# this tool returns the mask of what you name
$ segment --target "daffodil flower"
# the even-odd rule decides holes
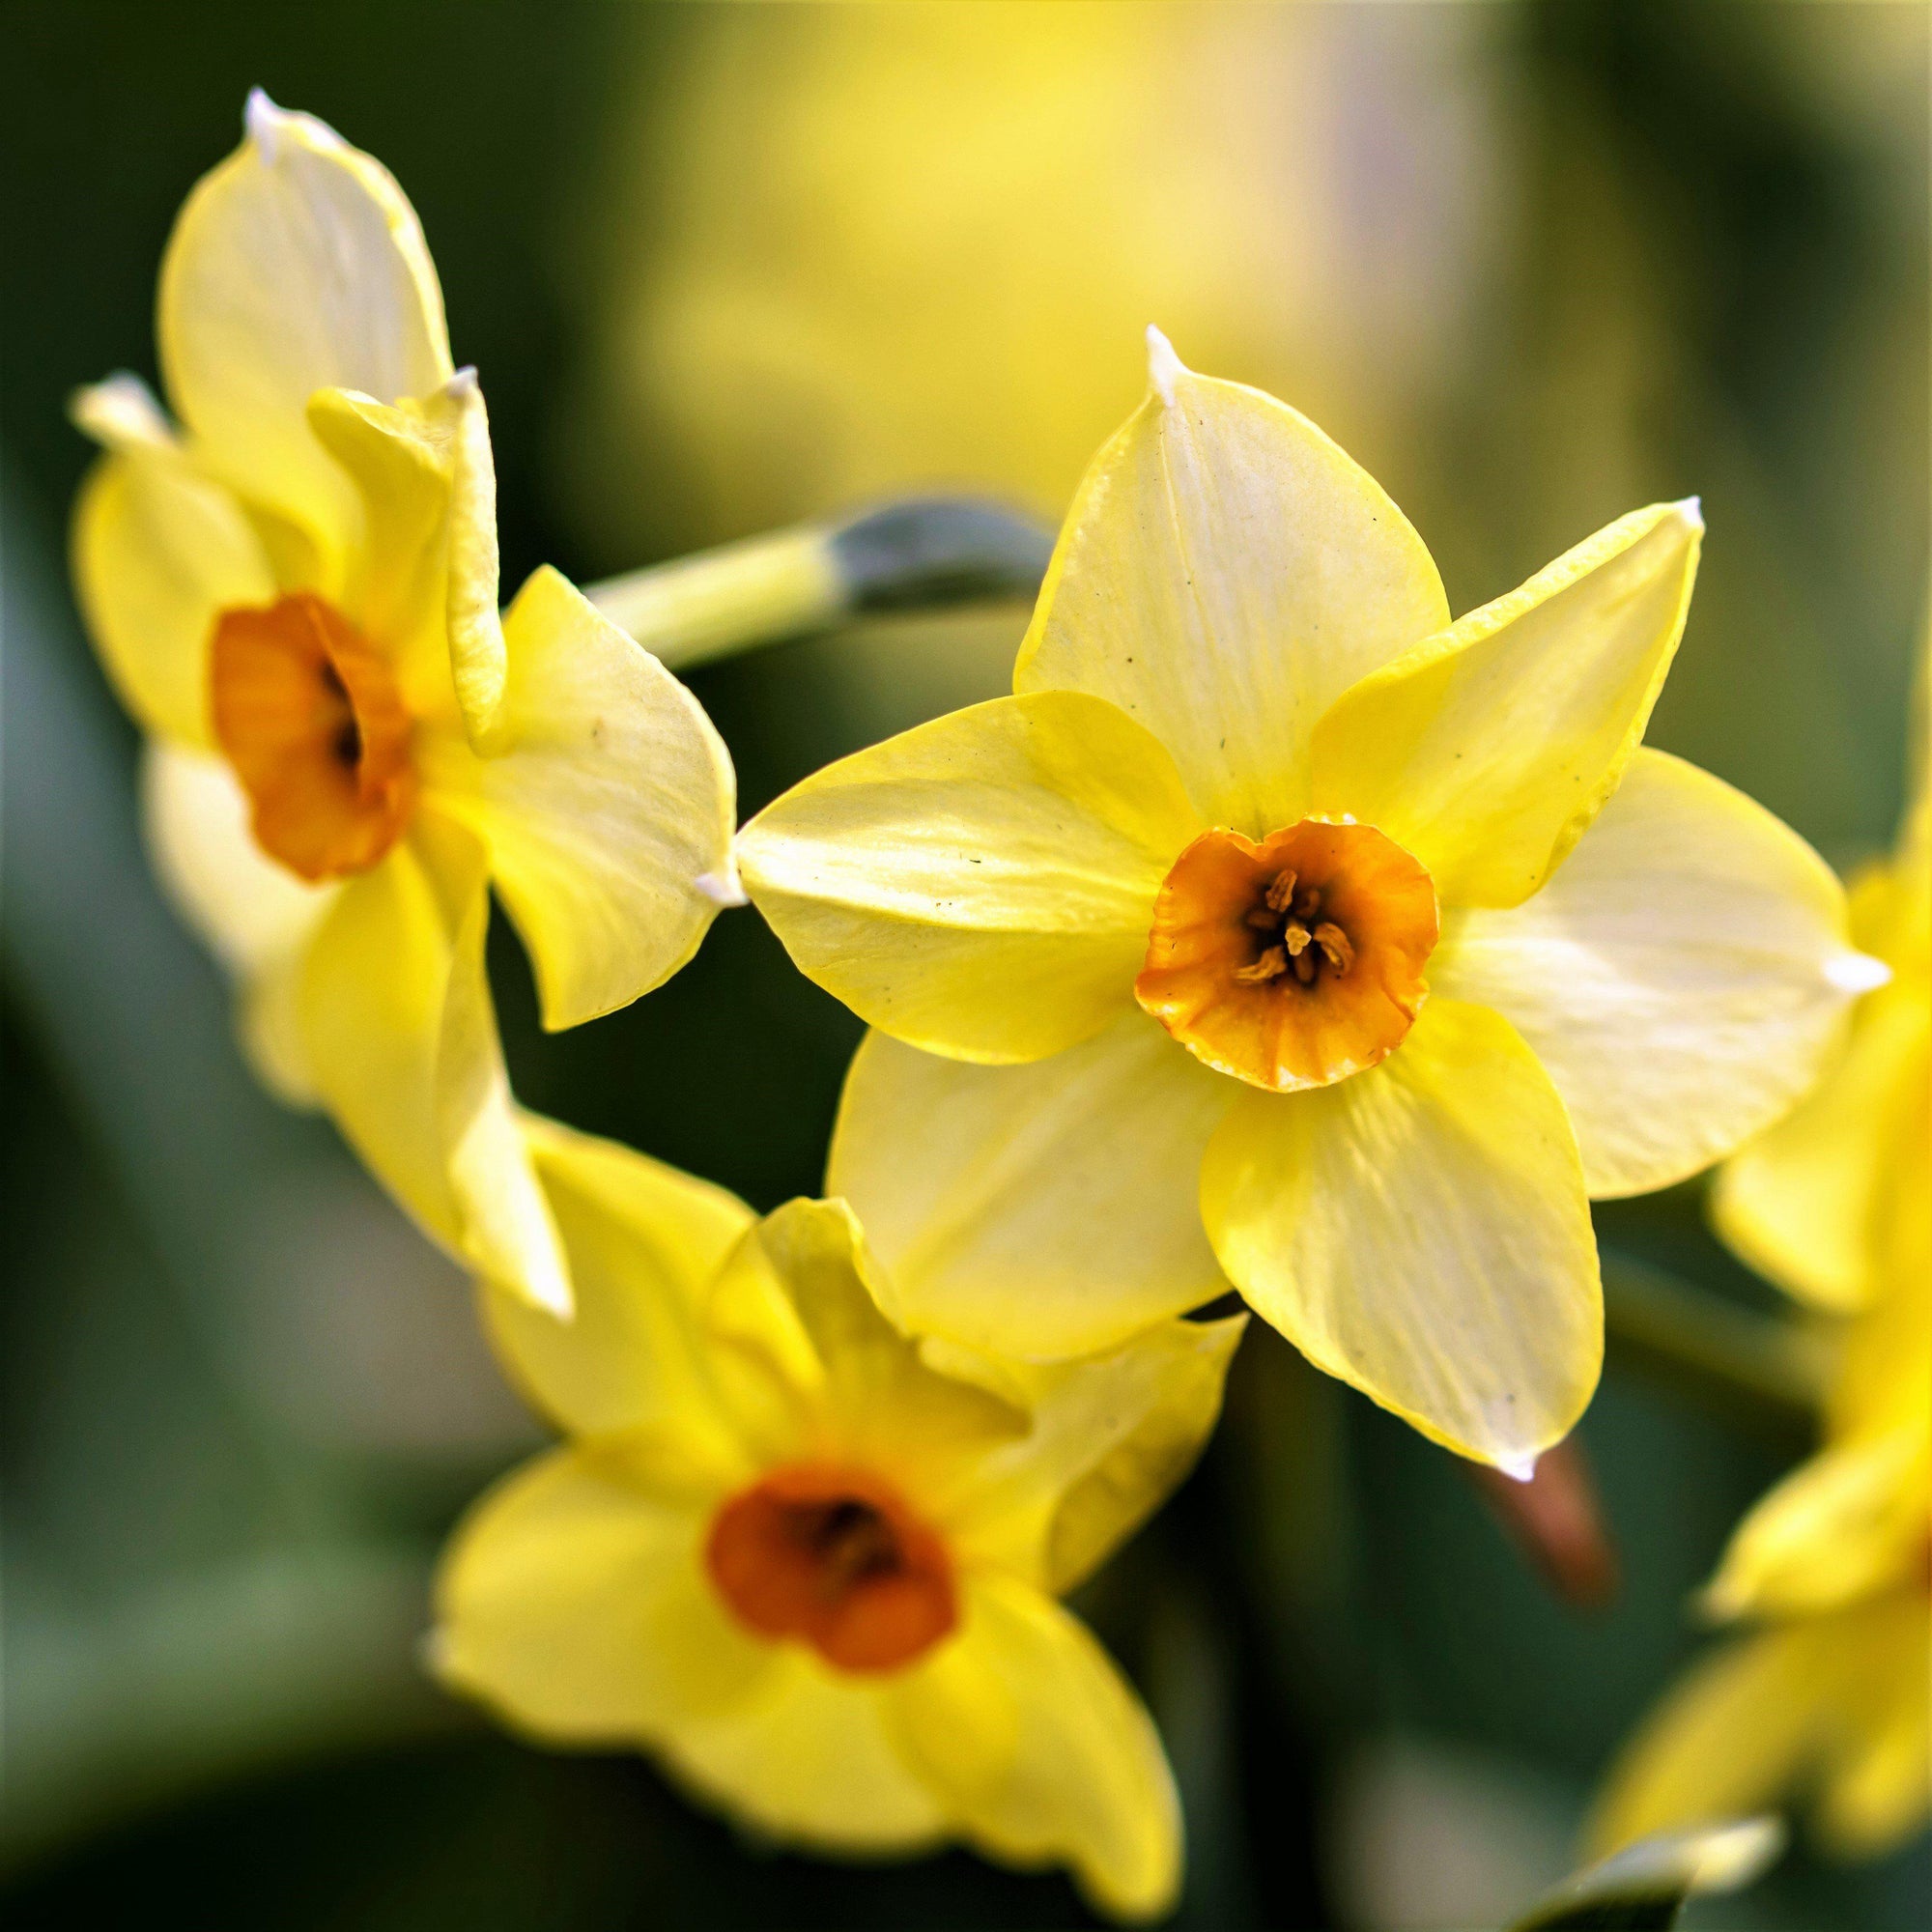
[[[1713,1195],[1714,1215],[1720,1234],[1747,1262],[1794,1295],[1822,1310],[1842,1314],[1869,1305],[1886,1274],[1884,1252],[1907,1198],[1923,1193],[1932,1160],[1932,802],[1925,776],[1932,736],[1927,686],[1932,669],[1932,635],[1921,648],[1912,731],[1915,771],[1912,793],[1893,852],[1855,875],[1850,894],[1852,930],[1857,944],[1889,969],[1890,979],[1858,1002],[1843,1056],[1802,1106],[1725,1163]]]
[[[651,1751],[695,1794],[766,1834],[837,1854],[913,1852],[954,1838],[1021,1866],[1065,1861],[1097,1906],[1124,1918],[1153,1917],[1171,1905],[1179,1882],[1181,1821],[1154,1726],[1099,1644],[1056,1601],[1146,1516],[1184,1471],[1210,1429],[1243,1320],[1165,1323],[1113,1352],[1041,1369],[911,1336],[896,1319],[907,1284],[883,1277],[843,1203],[796,1201],[760,1221],[736,1199],[620,1148],[534,1123],[532,1143],[576,1270],[578,1316],[565,1325],[497,1292],[485,1294],[489,1327],[507,1368],[569,1439],[499,1483],[460,1527],[440,1568],[431,1656],[440,1674],[539,1742]]]
[[[144,782],[151,845],[173,895],[239,980],[243,1036],[257,1068],[286,1097],[322,1103],[375,1172],[427,1229],[483,1272],[550,1307],[568,1309],[569,1272],[510,1106],[482,957],[491,885],[530,950],[547,1026],[570,1026],[633,1001],[689,959],[721,901],[732,901],[733,777],[724,748],[688,692],[552,570],[538,570],[499,619],[494,475],[483,400],[472,372],[452,369],[438,280],[413,212],[387,172],[311,117],[281,111],[256,93],[242,147],[196,185],[174,227],[159,279],[158,353],[178,429],[133,378],[118,377],[80,395],[76,418],[105,448],[77,503],[72,553],[81,600],[100,656],[123,700],[151,736]]]
[[[1839,1857],[1873,1857],[1898,1846],[1932,1816],[1932,1216],[1920,1171],[1918,1200],[1897,1220],[1883,1266],[1886,1288],[1853,1324],[1828,1413],[1825,1447],[1765,1496],[1739,1525],[1703,1603],[1711,1617],[1754,1625],[1695,1663],[1640,1727],[1610,1773],[1592,1832],[1605,1849],[1663,1827],[1695,1823],[1783,1800],[1809,1799],[1822,1844]]]
[[[1794,1294],[1825,1312],[1852,1311],[1826,1406],[1824,1447],[1763,1498],[1738,1527],[1702,1605],[1713,1619],[1757,1625],[1702,1659],[1637,1732],[1610,1775],[1594,1831],[1605,1845],[1809,1790],[1824,1844],[1844,1856],[1873,1856],[1901,1842],[1932,1813],[1932,1094],[1928,1094],[1928,1037],[1932,1024],[1932,813],[1925,778],[1932,639],[1927,640],[1913,721],[1914,785],[1895,852],[1853,883],[1852,930],[1893,975],[1857,1007],[1843,1056],[1804,1105],[1729,1162],[1713,1200],[1719,1229],[1745,1258]]]
[[[913,1319],[963,1341],[1040,1359],[1096,1348],[1214,1294],[1224,1274],[1310,1357],[1455,1450],[1520,1472],[1581,1413],[1600,1373],[1603,1307],[1587,1199],[1648,1190],[1696,1172],[1778,1116],[1805,1090],[1872,964],[1851,949],[1835,878],[1786,827],[1713,777],[1638,743],[1685,621],[1702,528],[1694,503],[1656,505],[1616,521],[1508,595],[1452,623],[1429,553],[1385,493],[1315,427],[1271,397],[1187,372],[1152,331],[1151,395],[1093,464],[1070,511],[1015,669],[1015,695],[947,717],[832,766],[781,797],[740,834],[745,883],[801,968],[873,1024],[848,1080],[829,1170],[891,1267],[920,1280]]]

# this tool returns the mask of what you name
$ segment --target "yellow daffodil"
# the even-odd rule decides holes
[[[1867,1305],[1884,1274],[1883,1250],[1907,1196],[1923,1191],[1932,1162],[1932,803],[1925,781],[1932,738],[1926,687],[1932,637],[1920,656],[1913,726],[1913,793],[1894,851],[1854,877],[1850,895],[1852,929],[1858,945],[1890,968],[1890,980],[1859,1002],[1842,1060],[1804,1105],[1731,1159],[1720,1173],[1713,1204],[1719,1231],[1745,1260],[1788,1292],[1821,1309],[1843,1313]]]
[[[681,967],[735,884],[728,856],[735,789],[725,750],[688,692],[552,570],[538,570],[499,620],[494,477],[484,403],[472,372],[452,369],[440,289],[414,213],[387,172],[319,123],[255,94],[242,146],[197,185],[178,217],[161,270],[157,323],[160,362],[179,429],[132,377],[111,379],[77,399],[76,418],[105,448],[77,504],[72,552],[81,599],[103,664],[151,741],[145,779],[150,838],[164,880],[240,981],[243,1035],[257,1067],[284,1095],[326,1105],[362,1157],[427,1228],[484,1273],[549,1306],[569,1307],[569,1272],[511,1110],[482,961],[490,886],[500,895],[532,954],[547,1026],[569,1026],[628,1003]]]
[[[1173,1902],[1181,1857],[1178,1803],[1154,1726],[1109,1659],[1055,1597],[1093,1569],[1178,1481],[1213,1424],[1227,1364],[1244,1321],[1166,1322],[1113,1352],[1044,1369],[911,1337],[896,1319],[910,1281],[883,1278],[843,1203],[795,1201],[760,1221],[736,1199],[622,1149],[533,1122],[531,1142],[574,1266],[579,1312],[567,1325],[496,1292],[485,1306],[499,1355],[569,1440],[503,1480],[460,1528],[440,1571],[432,1654],[440,1674],[543,1743],[649,1749],[696,1794],[769,1835],[842,1854],[910,1852],[954,1837],[1022,1866],[1065,1861],[1094,1902],[1120,1917],[1152,1917]]]
[[[1809,1799],[1822,1844],[1843,1857],[1874,1856],[1900,1843],[1932,1816],[1932,1217],[1920,1170],[1916,1203],[1898,1217],[1882,1264],[1884,1285],[1872,1307],[1854,1322],[1828,1413],[1826,1446],[1763,1498],[1739,1526],[1704,1603],[1712,1616],[1758,1624],[1703,1659],[1653,1712],[1613,1769],[1593,1833],[1608,1848],[1659,1828],[1700,1822],[1783,1799]]]
[[[1096,1349],[1234,1285],[1312,1358],[1454,1449],[1520,1472],[1580,1414],[1600,1372],[1603,1311],[1587,1198],[1645,1191],[1696,1172],[1781,1114],[1807,1086],[1872,964],[1849,948],[1841,889],[1814,853],[1776,819],[1712,777],[1638,744],[1684,623],[1702,528],[1694,504],[1652,506],[1615,522],[1510,594],[1452,624],[1433,560],[1390,498],[1305,418],[1258,391],[1192,375],[1151,330],[1151,392],[1089,469],[1064,529],[1007,697],[952,715],[834,765],[781,797],[740,835],[746,885],[802,968],[873,1024],[845,1092],[829,1172],[891,1268],[919,1282],[905,1308],[922,1327],[1037,1359]]]
[[[1913,727],[1914,785],[1896,852],[1854,881],[1853,932],[1893,974],[1859,1004],[1843,1057],[1809,1099],[1726,1165],[1714,1201],[1719,1229],[1746,1259],[1794,1294],[1826,1311],[1854,1310],[1826,1406],[1824,1448],[1765,1496],[1739,1526],[1703,1604],[1711,1616],[1762,1626],[1718,1648],[1670,1693],[1628,1747],[1601,1804],[1596,1834],[1606,1844],[1804,1792],[1813,1796],[1822,1840],[1846,1857],[1879,1853],[1905,1838],[1932,1812],[1932,1208],[1927,1035],[1932,1029],[1932,825],[1925,783],[1927,663],[1922,657]]]

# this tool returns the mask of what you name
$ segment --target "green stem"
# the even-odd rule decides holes
[[[1621,1253],[1605,1250],[1602,1256],[1606,1323],[1612,1358],[1668,1380],[1730,1418],[1787,1432],[1812,1428],[1828,1370],[1830,1345],[1817,1332],[1794,1321],[1758,1313],[1720,1299],[1664,1271]]]
[[[588,598],[668,667],[683,669],[772,642],[824,631],[867,613],[1031,598],[1037,589],[1052,550],[1053,532],[1028,516],[987,501],[965,497],[934,497],[891,503],[845,519],[797,526],[605,581],[586,589]]]

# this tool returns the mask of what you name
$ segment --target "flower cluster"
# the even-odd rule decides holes
[[[235,977],[245,1050],[277,1094],[325,1108],[376,1177],[471,1272],[503,1367],[565,1438],[479,1501],[444,1559],[430,1654],[439,1674],[540,1741],[643,1747],[694,1792],[778,1837],[867,1854],[958,1839],[1015,1863],[1064,1862],[1105,1911],[1156,1916],[1179,1885],[1181,1821],[1157,1732],[1122,1674],[1059,1599],[1150,1516],[1203,1447],[1246,1318],[1198,1318],[1230,1286],[1314,1361],[1459,1454],[1521,1476],[1577,1423],[1597,1383],[1605,1326],[1589,1199],[1657,1189],[1731,1155],[1720,1210],[1742,1248],[1826,1306],[1861,1306],[1822,1457],[1746,1524],[1713,1601],[1786,1619],[1693,1694],[1692,1726],[1792,1673],[1878,1715],[1831,1800],[1852,1837],[1900,1810],[1887,1766],[1912,1758],[1875,1660],[1924,1650],[1924,1395],[1925,1258],[1923,913],[1872,888],[1855,901],[1789,829],[1716,779],[1640,743],[1688,614],[1704,526],[1692,501],[1634,511],[1493,603],[1453,621],[1430,554],[1384,492],[1318,429],[1267,395],[1190,373],[1151,330],[1149,395],[1093,464],[1068,514],[1006,697],[939,720],[816,773],[738,830],[729,754],[696,702],[650,650],[548,568],[498,612],[494,468],[479,381],[452,364],[438,281],[412,210],[377,162],[256,95],[242,144],[186,201],[163,262],[157,327],[170,415],[127,376],[83,393],[76,417],[104,448],[75,513],[74,569],[97,647],[149,742],[145,810],[161,876]],[[852,1065],[828,1160],[828,1195],[760,1216],[721,1189],[519,1110],[506,1080],[482,953],[493,889],[532,958],[547,1026],[569,1027],[635,1001],[690,961],[718,909],[752,898],[800,966],[874,1028]],[[1849,1059],[1799,1113],[1862,994]],[[1639,1828],[1679,1818],[1652,1776]]]

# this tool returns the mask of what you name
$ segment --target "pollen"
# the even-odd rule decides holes
[[[1417,861],[1374,827],[1305,819],[1258,842],[1226,829],[1207,832],[1183,852],[1162,884],[1136,998],[1191,1052],[1209,1065],[1270,1091],[1285,1092],[1325,1085],[1378,1064],[1401,1043],[1428,993],[1422,972],[1438,937],[1438,912],[1432,879]]]
[[[777,1470],[725,1502],[715,1517],[704,1552],[710,1578],[739,1621],[765,1638],[803,1640],[841,1671],[865,1674],[902,1668],[951,1633],[959,1621],[952,1561],[941,1538],[913,1513],[894,1488],[866,1470],[804,1463]]]
[[[304,879],[315,881],[360,872],[377,863],[403,834],[415,800],[415,777],[411,759],[412,727],[388,663],[329,603],[310,593],[297,593],[267,607],[228,609],[216,622],[212,654],[212,713],[215,738],[250,800],[253,836],[264,850]]]

